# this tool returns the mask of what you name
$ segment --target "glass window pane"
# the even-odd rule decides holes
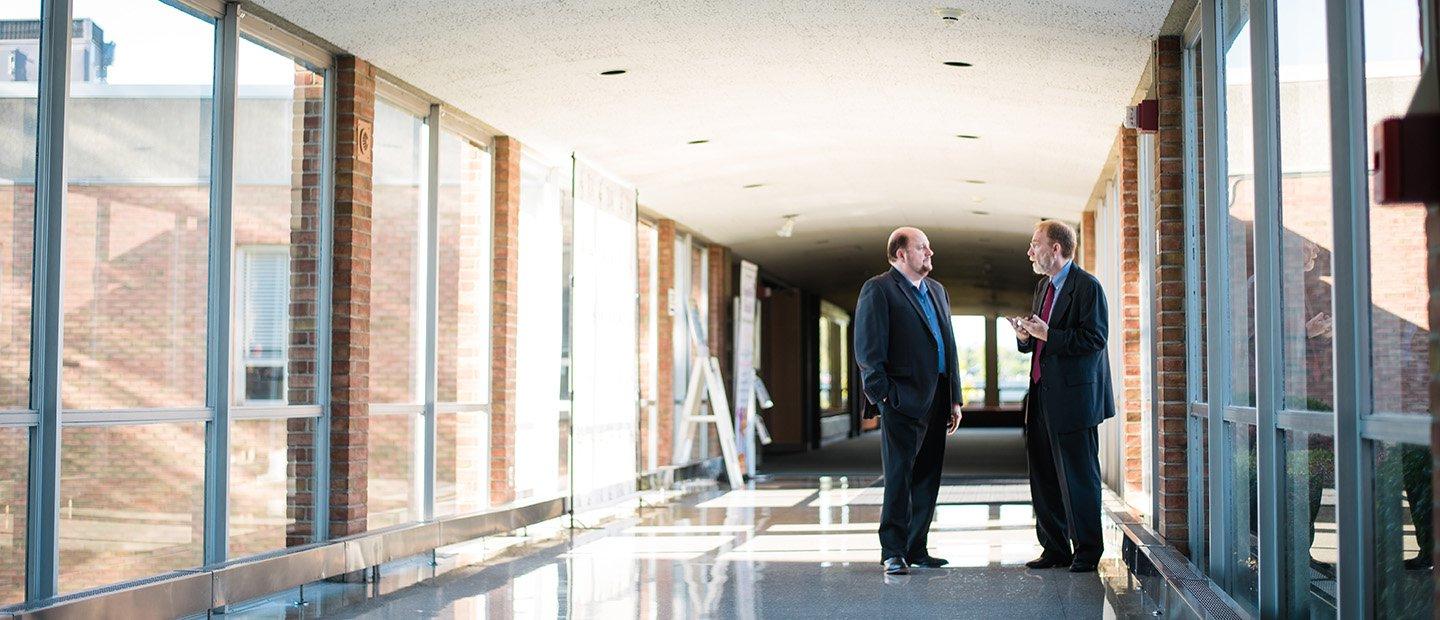
[[[986,385],[986,356],[985,327],[986,317],[978,315],[956,315],[951,317],[954,330],[958,368],[953,371],[960,373],[964,402],[973,406],[984,406]]]
[[[1226,422],[1225,453],[1230,455],[1231,468],[1226,495],[1228,518],[1233,528],[1233,542],[1228,564],[1231,581],[1226,589],[1242,606],[1253,612],[1258,609],[1258,551],[1257,536],[1258,530],[1256,434],[1254,425]]]
[[[485,403],[489,400],[490,358],[491,249],[492,161],[490,154],[468,140],[448,131],[442,131],[440,139],[438,205],[438,264],[437,401],[444,402]]]
[[[1281,498],[1281,576],[1284,593],[1283,603],[1286,617],[1334,617],[1336,612],[1336,574],[1338,559],[1334,442],[1332,436],[1284,430],[1280,447],[1284,455],[1284,479]]]
[[[229,552],[232,557],[241,557],[311,542],[313,522],[309,511],[313,477],[313,418],[242,420],[232,422],[230,479]]]
[[[0,428],[0,606],[21,602],[24,598],[25,583],[27,496],[29,445],[29,429],[16,427]]]
[[[373,204],[370,348],[370,390],[372,403],[416,403],[421,395],[418,385],[421,340],[419,336],[421,252],[420,230],[425,211],[427,165],[426,161],[428,133],[424,120],[382,101],[376,101],[373,173]]]
[[[1370,236],[1372,240],[1370,262],[1373,393],[1375,412],[1429,415],[1428,381],[1430,376],[1429,337],[1425,219],[1425,204],[1380,205],[1371,203],[1369,212]],[[1369,128],[1386,118],[1404,114],[1416,92],[1421,70],[1421,40],[1419,8],[1417,0],[1370,0],[1364,3],[1365,43],[1366,137],[1373,140]]]
[[[1226,2],[1227,35],[1233,36],[1224,54],[1226,91],[1225,106],[1229,200],[1226,242],[1230,261],[1226,280],[1230,296],[1229,319],[1231,331],[1229,346],[1231,365],[1231,383],[1232,405],[1255,406],[1254,273],[1254,196],[1252,108],[1250,69],[1250,30],[1248,14],[1249,1]]]
[[[1209,510],[1210,506],[1209,491],[1210,480],[1208,465],[1209,438],[1208,431],[1208,418],[1188,414],[1187,458],[1192,465],[1187,471],[1188,481],[1187,487],[1189,506],[1191,513],[1189,517],[1190,534],[1189,539],[1192,563],[1203,573],[1208,572],[1209,562]],[[1199,472],[1199,479],[1188,472]]]
[[[367,470],[367,531],[414,521],[419,518],[418,489],[416,485],[416,441],[418,416],[401,414],[397,415],[370,415],[368,422],[367,445],[368,453]]]
[[[641,404],[639,427],[638,461],[643,472],[658,468],[658,444],[659,432],[658,409],[658,328],[660,305],[658,274],[658,229],[653,225],[642,220],[637,226],[637,264],[638,334],[639,384]]]
[[[0,144],[8,145],[0,151],[0,409],[26,409],[29,403],[30,347],[35,188],[37,93],[39,70],[40,2],[28,0],[18,0],[0,4],[0,19],[23,32],[9,35],[0,57]],[[7,601],[4,576],[0,576],[0,605]]]
[[[488,416],[484,412],[475,411],[438,415],[436,421],[436,465],[435,516],[442,516],[480,511],[489,505],[489,441]]]
[[[194,567],[202,563],[205,430],[202,422],[66,428],[62,430],[59,532],[60,560],[59,589],[63,593]]]
[[[234,207],[235,278],[233,316],[235,327],[232,397],[236,404],[311,404],[317,402],[315,392],[316,297],[320,279],[318,255],[325,75],[293,59],[242,37],[238,54],[239,93],[236,112]]]
[[[214,23],[156,0],[75,0],[74,10],[80,42],[87,52],[72,71],[65,153],[67,181],[65,238],[63,407],[74,409],[202,406],[205,400],[206,317]]]
[[[1432,463],[1429,445],[1378,443],[1374,445],[1374,531],[1376,597],[1374,613],[1377,618],[1431,618],[1434,597],[1432,507]]]
[[[849,358],[847,348],[849,333],[849,315],[837,306],[822,300],[819,324],[819,397],[822,414],[845,414],[849,412],[848,383]]]
[[[1015,344],[1018,339],[1009,321],[1004,317],[997,317],[996,322],[997,345],[998,351],[998,372],[999,400],[1000,404],[1020,404],[1029,388],[1030,363],[1030,353],[1019,353]]]
[[[1193,246],[1187,254],[1192,279],[1189,285],[1196,293],[1197,318],[1193,322],[1197,329],[1190,347],[1193,362],[1196,366],[1190,392],[1192,402],[1203,402],[1207,401],[1206,338],[1207,333],[1206,314],[1206,269],[1204,208],[1203,115],[1203,61],[1202,46],[1197,43],[1187,50],[1188,59],[1184,83],[1187,119],[1190,124],[1185,128],[1187,134],[1186,173],[1189,177],[1186,201],[1190,204],[1189,216],[1194,220],[1187,223],[1194,233]]]
[[[1331,249],[1333,245],[1328,94],[1325,6],[1302,0],[1283,0],[1277,4],[1277,26],[1282,228],[1280,242],[1281,317],[1285,409],[1333,411],[1333,338]]]
[[[561,328],[564,324],[562,290],[564,231],[562,220],[562,195],[558,183],[550,178],[550,169],[526,157],[522,162],[522,179],[520,193],[520,224],[518,302],[523,311],[518,315],[517,380],[516,399],[518,411],[515,421],[515,453],[525,455],[524,465],[515,467],[516,499],[550,496],[562,490],[561,463],[568,451],[562,441],[560,409],[569,402],[561,400],[562,350]]]

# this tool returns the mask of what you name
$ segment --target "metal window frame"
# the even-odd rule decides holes
[[[1283,303],[1279,273],[1281,268],[1280,241],[1282,235],[1279,162],[1280,156],[1276,4],[1274,0],[1252,0],[1250,11],[1252,120],[1255,185],[1254,255],[1255,267],[1255,320],[1257,435],[1256,467],[1258,607],[1260,617],[1279,617],[1282,612],[1281,553],[1280,492],[1285,488],[1279,483],[1286,472],[1276,422],[1276,413],[1283,402],[1282,322],[1277,306]]]
[[[1374,614],[1374,548],[1373,481],[1373,446],[1359,432],[1371,409],[1371,388],[1369,304],[1368,208],[1365,100],[1363,6],[1350,0],[1326,0],[1329,78],[1333,230],[1335,393],[1335,439],[1338,554],[1350,560],[1337,564],[1337,612],[1340,617],[1362,617]]]
[[[1207,323],[1206,340],[1207,379],[1206,400],[1210,407],[1224,409],[1230,398],[1229,359],[1224,353],[1230,334],[1229,322],[1216,319],[1228,312],[1230,295],[1223,275],[1228,272],[1229,258],[1224,246],[1228,214],[1226,197],[1228,193],[1225,128],[1224,65],[1219,61],[1224,37],[1220,0],[1201,0],[1201,27],[1202,81],[1204,125],[1203,158],[1205,162],[1204,203],[1206,310]],[[1228,479],[1231,466],[1222,449],[1226,415],[1208,415],[1208,428],[1210,443],[1207,458],[1210,479],[1208,525],[1209,541],[1207,574],[1216,582],[1228,583],[1228,571],[1224,560],[1229,557],[1233,543],[1224,507],[1228,485],[1219,483]]]
[[[1155,330],[1158,324],[1154,301],[1156,256],[1155,168],[1158,139],[1153,132],[1136,132],[1137,210],[1139,228],[1138,232],[1140,309],[1141,320],[1139,327],[1140,373],[1142,457],[1140,500],[1148,506],[1150,527],[1159,528],[1161,494],[1156,489],[1156,476],[1160,469],[1161,426],[1155,422],[1159,383],[1155,379],[1156,361],[1159,353]]]
[[[254,14],[242,7],[239,12],[238,21],[240,35],[274,51],[289,56],[304,63],[313,71],[321,73],[333,67],[335,58],[329,51],[308,41],[287,29],[276,25]]]
[[[228,560],[228,544],[231,363],[232,334],[233,218],[233,187],[235,120],[237,96],[238,4],[226,3],[224,14],[216,24],[214,58],[215,63],[212,125],[208,273],[206,397],[211,416],[207,423],[204,491],[203,566],[212,567]]]
[[[1185,308],[1187,319],[1185,335],[1186,393],[1189,415],[1197,419],[1198,424],[1208,424],[1208,406],[1204,405],[1202,358],[1202,315],[1200,257],[1201,246],[1200,223],[1203,211],[1200,201],[1200,164],[1197,99],[1201,85],[1196,74],[1197,48],[1200,43],[1201,10],[1198,6],[1187,23],[1182,50],[1182,124],[1183,200]],[[1192,423],[1187,420],[1187,524],[1192,563],[1197,567],[1206,567],[1208,550],[1205,523],[1200,522],[1205,510],[1204,487],[1198,483],[1206,477],[1204,461],[1207,444],[1200,442],[1201,434],[1188,432]]]
[[[58,593],[59,563],[58,537],[61,404],[63,313],[63,261],[65,196],[64,159],[66,106],[69,90],[72,12],[69,0],[41,0],[42,28],[37,99],[37,131],[36,190],[32,290],[30,407],[38,416],[29,436],[25,589],[27,602],[52,597]]]
[[[438,301],[438,223],[439,149],[441,134],[441,105],[432,103],[426,121],[428,133],[426,163],[425,209],[423,225],[425,262],[423,273],[423,349],[421,366],[423,410],[421,423],[419,452],[420,466],[413,469],[418,479],[421,504],[419,511],[421,520],[428,521],[434,517],[437,427],[436,420],[437,413]]]

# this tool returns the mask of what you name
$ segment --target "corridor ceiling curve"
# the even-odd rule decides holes
[[[1044,216],[1077,220],[1099,175],[1171,2],[1162,0],[846,1],[727,1],[619,0],[455,2],[451,0],[256,0],[257,4],[556,159],[578,153],[637,187],[642,203],[794,282],[824,292],[852,287],[858,277],[882,270],[884,237],[895,225],[919,225],[937,241],[937,276],[955,278],[980,271],[1029,274],[1023,251],[1033,221]],[[799,215],[791,238],[776,236],[784,215]],[[954,20],[942,19],[943,9],[959,10]],[[1006,263],[988,270],[980,260]]]

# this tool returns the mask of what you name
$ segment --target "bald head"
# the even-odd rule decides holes
[[[917,280],[929,274],[932,269],[931,258],[933,254],[927,237],[923,231],[912,227],[901,227],[891,232],[887,244],[887,257],[890,263],[912,280]]]
[[[907,249],[910,245],[913,239],[920,237],[924,237],[924,233],[918,229],[913,227],[901,227],[896,229],[890,234],[887,244],[887,259],[891,262],[898,260],[897,254],[900,250]]]

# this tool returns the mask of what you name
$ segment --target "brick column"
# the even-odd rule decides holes
[[[1153,367],[1156,398],[1153,408],[1158,436],[1156,460],[1159,465],[1154,478],[1159,508],[1155,521],[1160,535],[1171,545],[1188,553],[1188,480],[1186,442],[1187,399],[1186,324],[1200,317],[1187,317],[1185,304],[1184,205],[1184,148],[1182,66],[1182,43],[1179,37],[1168,36],[1157,39],[1154,48],[1157,70],[1155,88],[1159,102],[1159,125],[1156,137],[1157,153],[1154,211],[1157,239],[1153,294],[1155,356]]]
[[[1142,454],[1143,430],[1141,405],[1142,393],[1142,380],[1140,358],[1140,248],[1137,133],[1134,129],[1121,129],[1119,137],[1120,145],[1119,187],[1120,209],[1121,295],[1122,323],[1119,330],[1112,330],[1112,343],[1118,333],[1123,355],[1121,374],[1123,381],[1123,447],[1126,489],[1138,490],[1142,487],[1144,460]]]
[[[371,284],[372,174],[375,72],[371,64],[347,55],[338,59],[336,93],[336,122],[332,326],[330,535],[337,538],[366,530],[367,511],[370,291]]]
[[[521,161],[521,144],[512,137],[498,137],[495,143],[492,261],[492,350],[490,466],[490,496],[492,505],[503,505],[515,499],[515,431],[518,334],[519,237]]]
[[[1079,246],[1079,262],[1082,267],[1092,273],[1096,273],[1096,250],[1095,246],[1096,240],[1096,211],[1092,208],[1083,212],[1079,233],[1080,239]]]
[[[658,303],[660,307],[657,322],[657,388],[656,392],[657,408],[657,461],[662,467],[673,464],[674,398],[674,340],[675,308],[670,302],[672,297],[677,297],[681,294],[676,289],[676,259],[675,252],[676,228],[674,220],[664,219],[657,222],[657,257]],[[680,257],[683,261],[689,258]]]

